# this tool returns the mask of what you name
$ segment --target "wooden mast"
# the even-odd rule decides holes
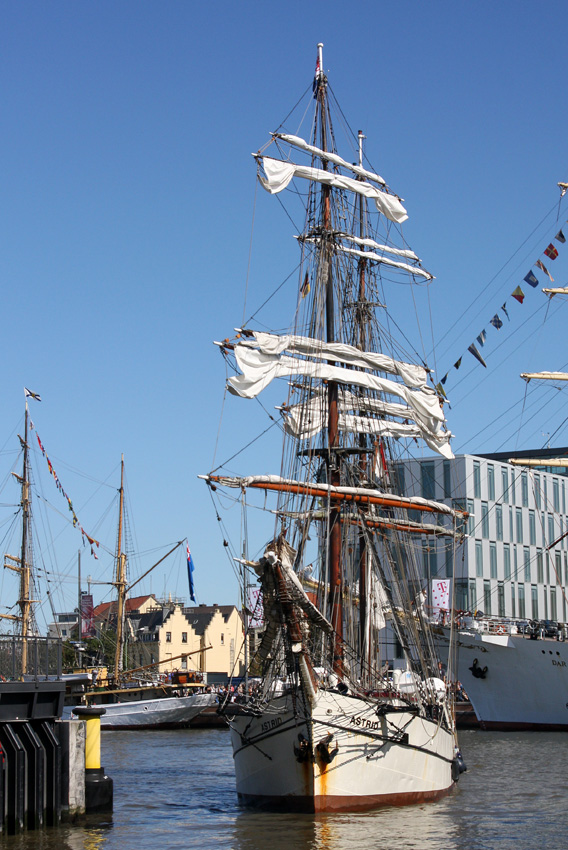
[[[29,624],[31,604],[30,595],[30,574],[31,568],[26,556],[28,545],[28,534],[30,511],[28,458],[28,423],[29,417],[27,400],[25,410],[25,424],[23,450],[23,471],[21,487],[22,521],[22,537],[20,567],[20,595],[19,604],[21,612],[22,660],[22,676],[26,674],[28,651]]]
[[[124,630],[126,586],[126,556],[122,551],[122,536],[124,501],[124,456],[121,454],[121,477],[119,507],[119,519],[116,560],[116,576],[114,584],[117,590],[118,601],[117,608],[117,619],[116,642],[114,669],[115,679],[122,672],[123,666],[124,642]]]
[[[30,599],[31,571],[31,565],[26,556],[29,542],[30,504],[28,458],[28,422],[29,418],[28,405],[26,400],[25,413],[24,440],[19,437],[23,450],[23,467],[22,476],[12,473],[21,485],[22,527],[21,552],[19,558],[5,553],[4,560],[4,567],[19,573],[20,577],[20,587],[18,603],[20,610],[20,615],[6,614],[0,614],[0,618],[20,622],[20,633],[22,640],[21,667],[20,672],[22,680],[27,671],[28,649],[28,640],[30,632],[31,606],[35,600]]]
[[[339,675],[343,675],[343,629],[341,539],[340,505],[333,505],[330,511],[329,546],[331,622],[334,630],[333,670]],[[333,485],[340,485],[340,469],[338,456],[335,450],[339,447],[338,408],[338,384],[330,380],[328,388],[328,481]],[[335,326],[332,259],[332,251],[329,240],[324,240],[322,269],[326,291],[326,342],[335,342]],[[322,151],[327,151],[326,79],[323,69],[323,44],[319,43],[318,50],[317,99],[320,115],[320,144]],[[328,234],[332,228],[330,202],[331,188],[324,184],[322,188],[323,222],[324,233]],[[328,170],[328,161],[323,158],[322,165],[324,170]]]
[[[369,669],[367,662],[370,655],[370,636],[367,623],[368,611],[367,601],[368,593],[368,551],[365,532],[362,528],[359,537],[359,643],[361,662],[361,673]],[[366,298],[366,258],[360,257],[358,265],[359,289],[358,293],[356,319],[359,336],[358,342],[364,352],[367,348],[364,302]],[[364,215],[365,209],[363,196],[359,195],[359,233],[361,240],[366,236]],[[363,161],[363,134],[360,130],[358,134],[359,148],[359,166],[362,167]],[[366,477],[368,461],[366,454],[362,453],[360,459],[360,466],[363,477]],[[359,437],[359,444],[362,449],[366,447],[366,438],[362,433]]]

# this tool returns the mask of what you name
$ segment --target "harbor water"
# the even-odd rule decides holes
[[[172,848],[199,848],[203,850],[342,850],[347,847],[368,850],[495,850],[557,850],[565,846],[568,832],[566,750],[568,740],[565,733],[487,733],[476,730],[461,732],[461,746],[468,768],[454,793],[438,803],[399,809],[391,808],[363,814],[318,815],[286,815],[245,811],[237,807],[229,733],[224,730],[180,730],[164,732],[111,732],[102,735],[102,763],[114,782],[115,802],[113,815],[74,827],[69,826],[0,839],[1,850],[168,850]]]

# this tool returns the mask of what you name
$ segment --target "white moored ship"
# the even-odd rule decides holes
[[[520,632],[514,623],[486,618],[472,619],[458,630],[454,636],[456,676],[463,685],[482,728],[504,730],[568,730],[568,643],[544,635],[539,623],[531,623]],[[450,642],[449,629],[441,629],[437,637],[441,656],[447,658]],[[561,629],[557,637],[565,638]]]

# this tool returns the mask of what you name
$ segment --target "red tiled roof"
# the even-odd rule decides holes
[[[109,602],[100,604],[94,608],[94,619],[105,619],[112,613],[116,614],[117,606],[116,600]],[[152,594],[137,597],[127,598],[126,603],[126,614],[132,613],[136,611],[148,600],[156,601],[154,596]]]

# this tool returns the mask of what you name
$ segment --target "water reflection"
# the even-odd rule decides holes
[[[454,794],[436,803],[411,807],[385,809],[367,813],[310,816],[251,812],[237,807],[231,747],[224,730],[151,733],[138,732],[102,735],[103,765],[114,781],[115,806],[112,818],[87,820],[79,826],[44,830],[0,839],[1,850],[184,850],[345,850],[496,850],[558,850],[566,845],[568,818],[565,803],[568,787],[565,768],[566,734],[529,733],[515,734],[468,732],[461,735],[461,745],[468,767]]]
[[[292,839],[294,844],[307,850],[343,850],[347,846],[369,850],[438,850],[443,846],[447,850],[469,846],[460,842],[458,825],[452,817],[448,807],[453,805],[454,796],[448,800],[424,806],[385,809],[363,814],[305,815],[286,815],[266,813],[243,812],[237,816],[234,824],[232,840],[229,845],[237,850],[273,850],[287,847]]]

